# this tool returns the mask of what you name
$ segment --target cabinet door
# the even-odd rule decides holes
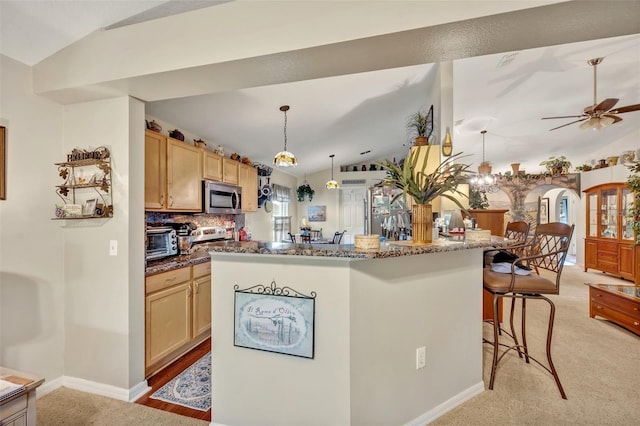
[[[209,151],[203,149],[202,153],[203,159],[203,179],[206,179],[216,181],[222,181],[223,177],[223,157]]]
[[[619,243],[619,253],[618,257],[619,261],[619,273],[621,277],[632,280],[634,279],[634,247],[629,244],[625,243]]]
[[[587,201],[587,214],[586,218],[587,228],[586,233],[587,237],[598,237],[598,221],[598,196],[597,192],[593,192],[588,194]]]
[[[229,159],[224,157],[223,162],[223,182],[235,185],[238,185],[239,181],[238,175],[239,167],[239,161]]]
[[[193,336],[195,337],[207,331],[211,328],[211,276],[207,275],[193,280]]]
[[[146,318],[145,357],[147,367],[152,365],[190,341],[191,335],[192,300],[190,283],[188,281],[146,296],[145,305]]]
[[[597,242],[593,241],[585,240],[585,272],[589,268],[597,268],[597,254],[598,256],[597,247]]]
[[[257,171],[254,167],[243,164],[239,164],[239,184],[242,188],[242,210],[245,212],[253,212],[257,211],[258,188],[257,177]]]
[[[600,235],[601,238],[614,239],[618,239],[618,188],[601,190],[601,197],[600,226],[601,224]]]
[[[179,211],[191,211],[202,212],[201,156],[200,150],[181,141],[175,140],[171,138],[167,138],[167,174],[168,200],[167,209]]]
[[[161,210],[165,208],[167,180],[166,182],[167,172],[166,143],[166,138],[160,134],[150,131],[146,131],[145,136],[145,210]]]

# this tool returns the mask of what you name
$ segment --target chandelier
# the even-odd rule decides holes
[[[291,108],[287,105],[280,106],[280,111],[284,112],[284,149],[276,154],[273,160],[273,164],[280,167],[295,167],[297,164],[297,160],[294,154],[288,151],[287,150],[287,134],[286,130],[287,126],[287,111]]]
[[[338,182],[334,180],[333,170],[334,168],[334,153],[329,156],[331,159],[331,180],[327,181],[325,185],[327,189],[335,189],[339,188],[339,186]]]
[[[482,193],[493,193],[498,191],[496,184],[497,179],[491,173],[491,166],[489,162],[485,161],[485,138],[486,130],[481,130],[482,138],[482,162],[478,168],[478,174],[471,179],[470,182],[473,187],[473,189]]]

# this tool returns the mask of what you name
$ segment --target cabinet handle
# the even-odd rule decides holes
[[[169,206],[172,207],[174,202],[173,203],[173,198],[171,194],[169,197]]]
[[[636,321],[634,321],[633,325],[635,326],[639,326],[640,324],[640,322]]]
[[[195,292],[195,294],[198,294],[199,292],[199,284],[198,282],[194,282]]]
[[[178,278],[176,277],[172,277],[174,278],[169,278],[165,279],[165,283],[166,281],[167,283],[175,281]]]
[[[595,308],[600,310],[603,309],[602,306],[599,305]]]
[[[165,197],[163,193],[160,198],[160,204],[163,205],[164,205],[165,201]]]
[[[187,287],[188,291],[187,293],[188,297],[191,297],[192,293],[192,289],[191,286],[189,286]]]

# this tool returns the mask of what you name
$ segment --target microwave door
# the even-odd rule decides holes
[[[232,194],[227,193],[223,193],[215,190],[210,190],[210,203],[209,208],[228,208],[232,209],[235,208],[235,204],[234,199]]]

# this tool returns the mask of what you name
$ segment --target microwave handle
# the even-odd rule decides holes
[[[238,209],[239,199],[237,191],[234,190],[232,194],[232,203],[233,209]]]

